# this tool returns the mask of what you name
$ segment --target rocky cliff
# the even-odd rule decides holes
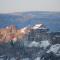
[[[29,27],[28,26],[20,29],[17,29],[15,25],[8,26],[4,28],[0,29],[0,58],[3,58],[5,60],[10,59],[14,60],[12,59],[16,60],[14,59],[19,60],[60,60],[60,45],[58,41],[56,44],[57,38],[59,42],[60,34],[58,33],[50,33],[49,30],[45,25],[41,24],[36,24],[36,25]],[[50,42],[56,42],[54,44]],[[10,43],[11,42],[13,43]]]

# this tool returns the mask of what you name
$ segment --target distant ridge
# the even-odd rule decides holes
[[[0,13],[1,14],[17,14],[28,13],[60,13],[60,11],[26,11],[24,12],[16,12],[4,13]]]
[[[30,11],[26,12],[19,12],[7,13],[8,14],[14,14],[12,15],[16,14],[14,15],[18,14],[16,15],[22,14],[33,13],[60,13],[59,11]]]
[[[40,23],[44,24],[49,28],[50,28],[51,31],[60,31],[60,12],[56,12],[52,11],[53,12],[49,11],[31,11],[29,12],[17,12],[5,14],[0,14],[0,28],[10,25],[14,24],[15,26],[16,24],[17,28],[21,28],[28,25],[35,25],[33,24]],[[56,28],[57,28],[57,29],[56,30]]]

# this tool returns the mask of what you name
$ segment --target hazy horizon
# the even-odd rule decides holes
[[[60,0],[0,0],[0,13],[6,13],[19,12],[23,12],[36,11],[53,11],[60,12]]]

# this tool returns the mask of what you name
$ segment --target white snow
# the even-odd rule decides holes
[[[25,33],[25,30],[29,27],[25,27],[20,30],[22,31],[20,32]]]
[[[29,44],[29,47],[38,47],[39,46],[39,42],[33,41]]]
[[[38,57],[33,60],[40,60],[40,57]]]
[[[41,27],[43,25],[41,24],[35,24],[37,25],[33,26],[33,29],[37,29]]]
[[[45,48],[49,46],[50,44],[48,40],[44,40],[46,41],[41,41],[40,47],[41,47]]]
[[[30,47],[43,47],[44,49],[50,45],[49,41],[45,40],[47,41],[41,41],[41,43],[39,42],[33,41],[28,44],[28,42],[26,42],[25,46],[29,45],[27,46]]]
[[[47,52],[48,53],[52,51],[52,52],[56,54],[56,52],[57,54],[60,48],[60,44],[55,44],[54,46],[53,44]]]

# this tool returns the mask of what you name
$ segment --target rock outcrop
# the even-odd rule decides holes
[[[26,34],[30,31],[26,28],[18,29],[17,30],[15,25],[14,25],[10,25],[12,26],[8,26],[5,28],[0,29],[0,43],[7,42],[9,42],[11,40],[16,41],[17,39],[21,39],[26,35],[28,35]]]

